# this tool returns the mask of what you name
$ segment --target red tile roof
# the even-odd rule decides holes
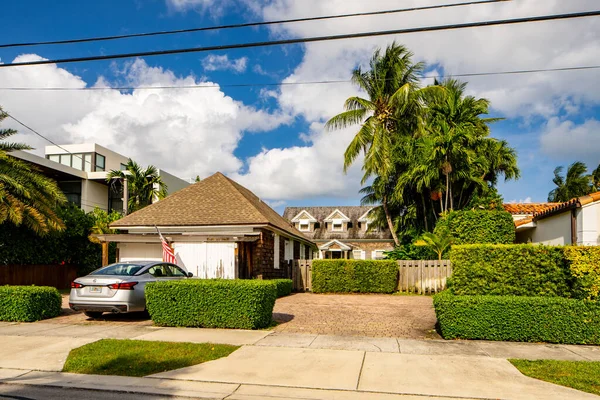
[[[513,215],[518,214],[523,214],[532,215],[538,212],[544,211],[558,205],[563,203],[505,203],[503,205],[505,210]]]

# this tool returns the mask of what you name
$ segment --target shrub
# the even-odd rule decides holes
[[[290,295],[293,289],[293,281],[290,279],[274,279],[270,281],[273,282],[277,285],[277,298],[278,298]]]
[[[570,274],[564,258],[562,247],[550,246],[536,246],[525,244],[521,245],[470,245],[454,246],[450,252],[450,258],[453,270],[452,279],[452,292],[457,295],[507,295],[530,296],[554,296],[571,297],[572,291],[573,279]]]
[[[454,244],[458,245],[463,244],[510,244],[515,242],[516,236],[514,222],[511,214],[505,211],[496,211],[475,210],[471,211],[452,211],[438,221],[435,230],[436,232],[447,229],[450,234],[454,239]]]
[[[395,261],[389,260],[383,260],[379,261],[371,260],[354,260],[340,259],[338,260],[314,260],[312,266],[312,291],[315,293],[346,293],[350,292],[363,293],[391,293],[395,291],[397,286],[398,272],[398,267]]]
[[[473,339],[507,341],[540,342],[575,344],[600,344],[600,303],[592,301],[549,297],[487,296],[456,296],[446,291],[434,296],[434,305],[440,333],[445,339]]]
[[[277,284],[271,281],[253,280],[201,280],[192,279],[183,281],[157,282],[148,284],[145,291],[147,308],[154,323],[161,326],[202,327],[213,328],[261,329],[269,326],[272,320],[272,313],[277,294]]]
[[[600,247],[594,246],[566,246],[564,249],[564,255],[571,273],[576,279],[575,289],[577,297],[592,299],[599,299],[600,295]]]
[[[412,243],[402,244],[394,248],[395,249],[384,253],[385,259],[396,260],[433,260],[437,258],[436,254],[432,250],[427,247],[421,246],[417,246]]]
[[[38,286],[0,286],[0,321],[25,322],[31,322],[58,316],[60,314],[62,301],[61,296],[57,289],[52,287]]]

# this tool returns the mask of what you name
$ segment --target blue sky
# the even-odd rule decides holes
[[[353,131],[325,132],[322,124],[341,109],[344,99],[358,92],[348,83],[325,85],[227,87],[235,84],[293,82],[347,79],[355,66],[365,64],[374,48],[387,45],[394,39],[407,45],[415,54],[415,60],[425,60],[431,73],[464,73],[598,64],[600,57],[598,19],[504,27],[274,47],[211,53],[195,53],[146,58],[0,70],[0,87],[186,85],[207,82],[221,85],[217,88],[176,90],[72,92],[12,92],[0,90],[0,106],[59,143],[94,141],[146,163],[151,163],[183,177],[205,176],[220,170],[248,187],[280,210],[285,206],[306,205],[359,204],[359,166],[344,174],[341,169],[343,152]],[[545,201],[551,188],[553,167],[583,160],[593,169],[599,164],[600,98],[598,70],[469,78],[471,94],[491,99],[493,116],[506,118],[492,127],[493,136],[506,139],[518,150],[522,179],[498,186],[506,201]],[[0,21],[3,27],[2,43],[87,37],[297,17],[398,8],[399,2],[390,0],[368,2],[333,0],[328,2],[281,0],[242,1],[192,0],[109,0],[101,2],[63,1],[52,3],[40,1],[12,2],[4,6]],[[586,10],[595,9],[594,0],[560,1],[515,1],[511,4],[470,6],[461,9],[300,24],[68,45],[0,49],[0,61],[7,63],[17,59],[57,58],[198,46],[352,32]],[[41,149],[46,143],[21,129],[22,139]],[[401,6],[425,5],[423,1],[405,0]],[[431,0],[427,4],[445,3]]]

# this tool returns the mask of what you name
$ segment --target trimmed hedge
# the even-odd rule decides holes
[[[591,299],[600,299],[600,247],[596,246],[567,246],[563,249],[566,262],[568,263],[571,274],[576,278],[575,291],[575,297]]]
[[[571,297],[574,281],[564,257],[564,248],[556,246],[534,246],[529,244],[517,245],[487,245],[470,245],[454,246],[450,252],[450,259],[452,263],[453,273],[451,279],[451,291],[457,295],[506,295],[529,296],[552,296]]]
[[[545,297],[491,296],[456,296],[446,291],[434,296],[433,300],[440,333],[444,339],[474,339],[504,341],[541,342],[575,344],[600,344],[600,303],[594,301]]]
[[[510,213],[502,211],[471,210],[473,211],[452,211],[438,221],[435,229],[436,233],[442,229],[447,229],[450,234],[454,239],[454,245],[469,244],[511,244],[515,242],[516,237],[514,221]]]
[[[277,286],[277,298],[287,296],[291,294],[293,289],[293,281],[290,279],[274,279],[269,281],[274,282]]]
[[[252,329],[258,329],[268,327],[272,320],[272,314],[277,294],[277,284],[271,281],[255,280],[226,280],[222,279],[208,280],[191,279],[182,281],[162,282],[156,282],[148,284],[145,291],[147,309],[154,323],[161,326]]]
[[[395,291],[397,286],[398,272],[398,267],[395,261],[391,260],[356,260],[338,259],[336,260],[314,260],[312,266],[312,291],[315,293],[391,293]]]
[[[0,321],[23,322],[32,322],[44,319],[56,317],[60,314],[62,302],[61,296],[57,289],[53,287],[41,286],[0,286]]]

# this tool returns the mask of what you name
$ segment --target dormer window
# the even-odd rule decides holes
[[[300,222],[299,225],[299,230],[303,232],[309,232],[310,230],[310,223],[308,222]]]
[[[332,226],[332,231],[343,231],[343,223],[340,221],[333,221]]]

